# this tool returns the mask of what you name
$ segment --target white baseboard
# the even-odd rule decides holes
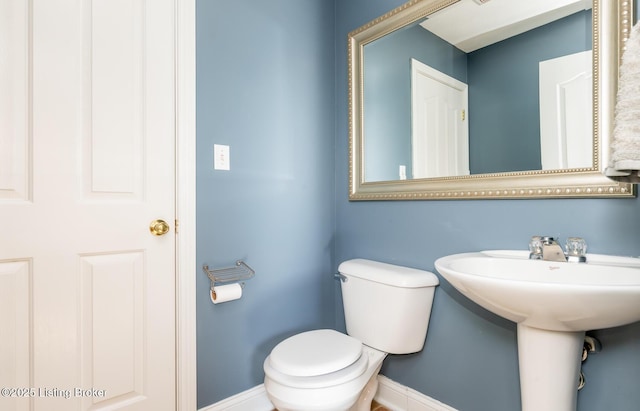
[[[394,411],[458,411],[453,408],[421,393],[408,387],[398,383],[382,375],[378,376],[379,385],[378,390],[374,398],[380,404]]]
[[[374,400],[394,411],[457,411],[457,410],[419,392],[398,383],[382,375],[378,375],[379,386]],[[200,409],[197,411],[271,411],[275,408],[268,399],[263,383],[257,386],[216,403]]]
[[[273,411],[275,408],[269,400],[268,398],[263,384],[260,385],[208,406],[197,411]]]

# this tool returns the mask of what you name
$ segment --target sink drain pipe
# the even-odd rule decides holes
[[[602,350],[602,346],[599,340],[594,337],[585,334],[582,356],[581,360],[583,364],[587,359],[588,355],[591,353],[597,353]],[[579,376],[578,391],[582,389],[586,383],[584,375],[581,369]]]

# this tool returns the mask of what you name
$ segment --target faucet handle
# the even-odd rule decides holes
[[[571,261],[586,262],[586,255],[587,245],[584,239],[579,237],[568,237],[566,243],[566,252],[567,258]]]
[[[542,252],[543,240],[542,242],[543,237],[542,236],[538,236],[537,235],[531,237],[529,244],[530,255],[529,258],[532,259],[542,259]]]

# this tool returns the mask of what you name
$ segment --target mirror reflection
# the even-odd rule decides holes
[[[517,0],[461,0],[455,4],[364,45],[363,50],[363,163],[364,181],[369,182],[539,170],[594,167],[592,104],[592,1],[578,0],[521,1]]]

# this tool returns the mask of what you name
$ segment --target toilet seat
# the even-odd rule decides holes
[[[343,369],[354,363],[362,355],[362,343],[358,340],[345,334],[329,329],[321,329],[301,333],[288,338],[277,345],[270,354],[272,367],[285,374],[292,376],[306,377],[322,375]]]
[[[362,343],[354,338],[333,330],[315,330],[293,336],[283,341],[274,348],[264,363],[264,371],[268,377],[281,384],[292,387],[301,388],[321,388],[341,384],[357,378],[365,372],[369,362],[368,355],[363,355]]]

